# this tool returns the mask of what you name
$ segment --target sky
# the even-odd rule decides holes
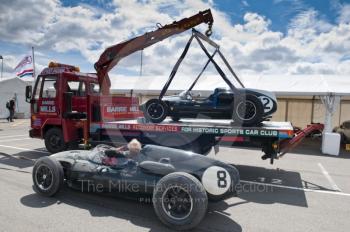
[[[31,54],[31,46],[35,47],[36,70],[40,72],[50,61],[54,61],[79,66],[82,72],[94,72],[93,65],[105,48],[149,31],[156,29],[156,23],[167,24],[195,14],[200,10],[211,9],[214,17],[214,22],[212,39],[220,45],[220,49],[236,72],[240,75],[330,74],[350,75],[350,0],[193,0],[138,0],[80,0],[2,0],[0,6],[0,54],[4,57],[4,78],[16,75],[13,69],[24,56]],[[154,75],[167,77],[191,34],[191,30],[167,39],[144,50],[143,55],[142,73],[146,76]],[[197,44],[193,44],[188,55],[179,69],[179,75],[197,75],[206,62],[206,58]],[[111,72],[111,76],[116,75],[132,76],[140,74],[140,53],[136,53],[121,61]],[[203,33],[206,29],[206,25],[201,25],[196,28]],[[210,65],[206,73],[211,74],[216,71]]]

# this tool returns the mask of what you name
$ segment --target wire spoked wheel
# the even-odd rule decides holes
[[[165,213],[170,217],[175,220],[182,220],[188,217],[192,211],[193,207],[193,200],[189,193],[184,189],[178,186],[173,186],[169,188],[163,193],[162,200],[162,206]]]
[[[167,114],[168,111],[167,106],[164,102],[158,99],[150,99],[146,104],[146,109],[144,113],[146,118],[150,120],[151,122],[155,123],[159,123],[163,121],[166,118]]]
[[[38,193],[45,196],[53,196],[59,191],[63,184],[64,179],[64,175],[63,168],[59,162],[55,158],[51,157],[46,157],[46,156],[38,159],[33,166],[32,177],[34,185],[34,190]]]
[[[243,101],[239,103],[236,109],[237,116],[242,120],[250,120],[256,116],[257,111],[256,107],[254,103],[250,101],[247,101],[243,102]]]
[[[41,190],[46,191],[52,186],[53,182],[53,174],[50,168],[48,167],[44,164],[41,164],[36,170],[35,176],[35,180],[36,184]]]
[[[206,192],[200,181],[190,174],[182,172],[174,172],[165,176],[158,181],[153,193],[153,205],[158,218],[166,225],[175,230],[188,230],[195,227],[203,218],[207,209],[208,200]]]
[[[234,122],[236,125],[251,126],[257,125],[259,123],[263,120],[263,106],[260,100],[256,96],[252,95],[246,95],[244,96],[240,96],[235,98],[234,100],[232,118]]]

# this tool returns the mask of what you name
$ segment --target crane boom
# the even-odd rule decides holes
[[[99,59],[94,66],[96,70],[99,83],[102,94],[109,94],[109,90],[111,85],[108,73],[112,68],[116,66],[119,61],[123,58],[137,51],[141,50],[165,39],[171,36],[181,33],[198,25],[202,23],[208,24],[208,30],[206,31],[206,35],[209,36],[211,35],[211,30],[213,22],[213,18],[210,9],[206,10],[198,13],[188,18],[185,18],[179,21],[175,21],[172,23],[164,26],[158,27],[158,29],[154,31],[148,32],[140,36],[131,39],[121,43],[117,44],[106,49],[101,55]]]

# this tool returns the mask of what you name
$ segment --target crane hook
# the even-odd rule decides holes
[[[160,23],[156,23],[157,28],[159,29],[163,28],[163,25]]]
[[[205,33],[206,36],[209,37],[212,35],[212,24],[210,24],[209,23],[208,28]]]

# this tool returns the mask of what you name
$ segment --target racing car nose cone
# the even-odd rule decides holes
[[[221,167],[216,166],[212,166],[208,168],[207,168],[203,174],[202,179],[202,181],[203,185],[207,192],[213,195],[221,195],[228,191],[231,185],[231,179],[230,175],[227,170]]]

